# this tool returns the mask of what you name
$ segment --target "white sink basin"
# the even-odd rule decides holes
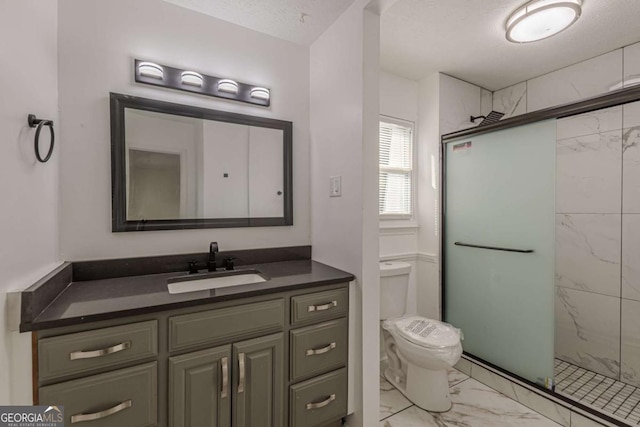
[[[170,294],[175,294],[222,288],[265,282],[269,280],[255,270],[247,270],[245,271],[215,273],[195,276],[185,276],[168,279],[168,290]]]

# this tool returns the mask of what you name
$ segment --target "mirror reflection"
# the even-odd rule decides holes
[[[111,93],[112,228],[115,232],[210,228],[282,226],[293,225],[293,199],[292,190],[293,122],[228,112]]]
[[[208,218],[267,218],[284,216],[284,130],[204,119],[129,108],[125,108],[126,221]]]

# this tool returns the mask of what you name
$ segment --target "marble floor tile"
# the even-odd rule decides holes
[[[381,377],[380,384],[380,412],[379,419],[382,420],[407,408],[413,404],[399,391],[392,386],[388,381]]]
[[[556,285],[564,287],[619,297],[620,293],[621,231],[621,214],[557,214],[556,219]]]
[[[620,371],[620,298],[560,287],[556,287],[555,306],[555,349],[556,357],[591,371],[613,378],[617,378]]]
[[[454,427],[498,427],[502,426],[525,427],[558,427],[558,424],[538,414],[532,410],[473,379],[469,379],[451,388],[451,394],[453,405],[450,411],[443,413],[430,413],[413,406],[385,420],[380,427],[416,427],[421,426]]]
[[[517,384],[514,384],[513,388],[516,394],[516,400],[520,403],[540,414],[554,421],[564,427],[570,427],[570,409],[563,405],[556,403],[549,399],[542,397],[538,394],[528,389]]]
[[[411,407],[384,420],[380,422],[380,427],[444,427],[447,425],[438,420],[431,414],[415,406],[411,406]]]
[[[558,140],[557,145],[556,209],[558,213],[619,213],[621,204],[622,180],[622,130],[617,130],[603,133]]]
[[[469,375],[466,374],[454,368],[450,368],[447,370],[448,376],[448,382],[450,387],[451,387],[469,378]]]
[[[572,411],[571,416],[571,427],[603,427],[603,424],[598,423],[582,415]]]
[[[462,372],[468,376],[472,375],[471,374],[471,369],[472,363],[468,360],[462,357],[454,367],[456,369]]]

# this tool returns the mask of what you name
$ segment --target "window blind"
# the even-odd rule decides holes
[[[391,215],[410,216],[412,212],[412,167],[413,163],[412,156],[412,126],[381,121],[379,132],[379,215]]]

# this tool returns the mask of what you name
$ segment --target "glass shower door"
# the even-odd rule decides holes
[[[555,161],[556,127],[555,119],[451,141],[445,147],[444,315],[446,321],[461,329],[464,334],[463,348],[466,352],[536,383],[545,384],[546,379],[553,378],[554,356],[554,297]]]

